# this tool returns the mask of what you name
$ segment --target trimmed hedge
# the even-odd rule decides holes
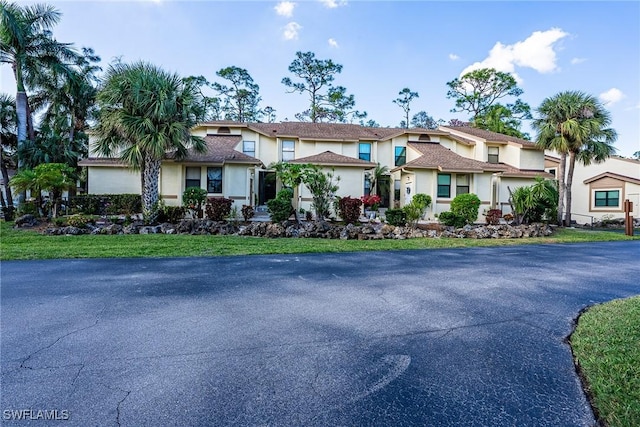
[[[118,214],[130,215],[142,212],[142,200],[140,195],[136,194],[105,194],[101,195],[87,194],[85,195],[78,195],[70,198],[69,205],[71,212],[87,215],[120,215]]]

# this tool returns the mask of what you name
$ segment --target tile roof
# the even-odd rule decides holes
[[[289,163],[300,163],[304,164],[309,163],[318,165],[335,166],[350,166],[363,167],[367,169],[376,167],[375,163],[359,159],[338,154],[331,151],[325,151],[325,152],[318,154],[293,160]]]
[[[442,129],[449,129],[484,139],[488,142],[493,142],[508,143],[510,142],[529,147],[535,147],[536,144],[532,141],[527,140],[494,132],[469,126],[441,126]]]
[[[206,152],[202,153],[196,152],[191,148],[186,158],[178,161],[181,162],[210,163],[235,163],[262,164],[262,162],[254,157],[245,154],[234,149],[243,137],[240,135],[232,135],[224,134],[222,135],[208,135],[203,138],[207,147]]]
[[[619,180],[636,184],[640,184],[640,179],[624,175],[622,175],[610,172],[604,172],[602,173],[587,179],[583,181],[584,184],[588,184],[596,181],[603,178],[611,178]]]

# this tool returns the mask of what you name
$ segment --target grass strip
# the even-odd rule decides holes
[[[583,313],[579,318],[577,326],[570,339],[575,360],[583,380],[583,384],[601,422],[608,427],[640,427],[640,296],[594,306]]]
[[[46,236],[34,231],[13,229],[11,222],[0,222],[0,260],[7,260],[90,258],[180,257],[269,254],[324,253],[390,250],[428,249],[517,245],[524,244],[568,243],[640,239],[638,236],[633,238],[617,233],[562,229],[552,236],[543,238],[497,239],[424,238],[400,240],[371,240],[367,241],[290,238],[275,239],[235,236],[179,235],[91,235],[69,236]]]

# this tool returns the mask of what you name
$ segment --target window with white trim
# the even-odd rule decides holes
[[[469,174],[457,174],[456,177],[456,195],[464,194],[468,194],[470,190],[470,178]]]
[[[243,153],[252,157],[255,157],[255,141],[243,141]]]
[[[488,147],[488,162],[491,163],[499,163],[499,147]]]
[[[185,174],[185,188],[195,187],[200,188],[201,184],[201,167],[186,167]]]
[[[207,167],[207,193],[222,193],[222,167]]]
[[[292,140],[283,140],[282,143],[282,161],[287,161],[294,160],[295,156],[295,142]]]

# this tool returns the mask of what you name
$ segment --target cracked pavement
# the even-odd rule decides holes
[[[542,426],[594,426],[595,420],[576,375],[566,339],[580,310],[586,306],[640,293],[640,241],[585,244],[359,253],[165,259],[57,260],[1,262],[1,381],[0,407],[5,425],[41,425],[43,420],[6,420],[4,410],[68,410],[70,420],[49,422],[69,426],[249,425]]]

